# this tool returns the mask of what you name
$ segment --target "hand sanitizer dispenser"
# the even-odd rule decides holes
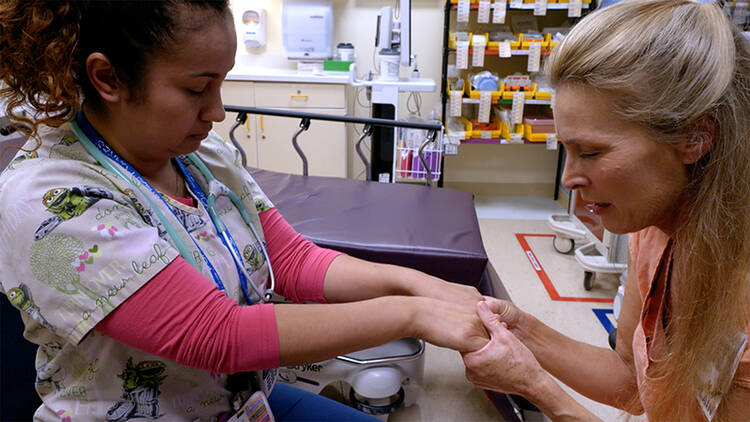
[[[266,43],[266,11],[262,8],[256,9],[246,9],[242,15],[242,27],[243,35],[242,35],[244,43],[247,48],[258,48],[263,47]]]
[[[289,59],[308,60],[318,60],[331,58],[333,54],[333,7],[332,0],[282,0],[282,22],[283,44],[286,55]]]

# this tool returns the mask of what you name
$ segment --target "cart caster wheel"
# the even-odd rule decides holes
[[[555,250],[559,253],[564,254],[570,254],[574,249],[575,245],[575,241],[572,239],[559,236],[555,235],[553,238],[553,246]]]
[[[584,280],[583,282],[584,288],[587,292],[588,291],[592,290],[594,281],[595,279],[595,273],[593,272],[586,271],[584,275]]]

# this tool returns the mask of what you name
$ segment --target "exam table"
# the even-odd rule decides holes
[[[251,174],[288,222],[299,232],[317,245],[337,250],[362,259],[411,267],[450,281],[475,286],[482,294],[508,299],[507,295],[488,261],[482,242],[471,194],[455,190],[404,184],[387,184],[338,178],[285,174],[248,167]],[[28,420],[40,402],[34,388],[36,345],[21,340],[23,328],[18,311],[11,306],[4,294],[0,297],[0,420]],[[505,421],[521,421],[522,417],[518,410],[519,397],[492,392],[486,393]],[[6,147],[13,148],[22,145],[21,139],[0,143],[0,170],[5,168],[13,155]]]

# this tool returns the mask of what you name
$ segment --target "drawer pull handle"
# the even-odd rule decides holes
[[[292,93],[291,98],[308,98],[308,95],[300,94],[293,94]]]

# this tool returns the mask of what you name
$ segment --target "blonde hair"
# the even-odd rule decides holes
[[[715,4],[681,0],[628,0],[596,11],[580,21],[547,60],[545,70],[554,84],[580,84],[609,94],[616,114],[649,130],[654,140],[671,144],[687,139],[696,143],[708,142],[708,153],[688,169],[691,179],[682,196],[684,202],[679,209],[679,227],[674,235],[675,245],[669,321],[666,330],[666,355],[664,360],[652,364],[648,375],[659,396],[647,413],[650,421],[692,420],[699,414],[695,386],[701,371],[723,352],[726,339],[745,329],[748,323],[749,301],[748,267],[750,262],[750,69],[750,48],[747,41]],[[620,404],[627,410],[641,410],[637,396],[631,402]],[[727,408],[722,401],[716,420],[726,420]]]

